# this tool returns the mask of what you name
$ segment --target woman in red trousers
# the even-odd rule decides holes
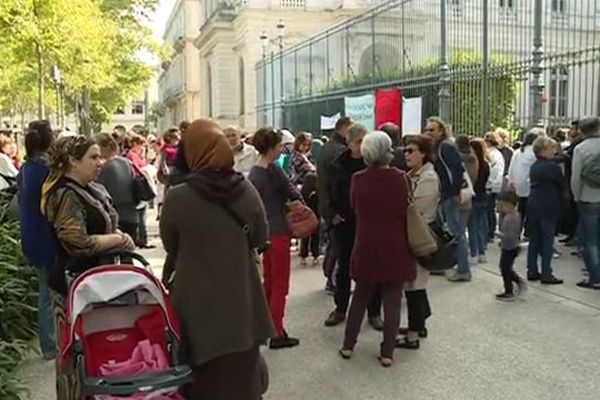
[[[409,204],[409,190],[407,175],[398,169],[389,167],[393,154],[391,139],[384,132],[375,132],[365,136],[361,146],[361,152],[368,168],[355,174],[352,179],[351,192],[351,199],[356,221],[356,236],[351,261],[351,277],[356,283],[345,330],[345,338],[340,354],[345,359],[351,359],[365,312],[375,290],[380,287],[384,313],[383,343],[381,344],[379,360],[382,366],[387,367],[392,365],[394,348],[400,320],[400,307],[404,283],[416,279],[416,264],[408,245],[407,230],[407,211]]]
[[[299,344],[299,340],[288,336],[283,323],[289,286],[291,267],[290,244],[291,239],[285,217],[286,202],[301,200],[301,195],[294,187],[281,168],[274,163],[283,149],[281,132],[272,128],[260,128],[253,137],[253,144],[260,156],[258,162],[250,171],[248,177],[258,191],[264,205],[267,217],[269,230],[270,249],[264,253],[263,263],[264,279],[264,289],[275,327],[277,336],[270,341],[270,349],[276,349],[294,347]]]

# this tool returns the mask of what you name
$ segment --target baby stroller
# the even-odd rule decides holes
[[[179,323],[162,284],[148,271],[149,263],[142,257],[134,253],[119,253],[114,256],[114,265],[106,265],[93,268],[75,277],[68,276],[69,292],[64,309],[63,318],[57,318],[57,332],[60,336],[56,374],[57,400],[110,400],[125,399],[148,400],[183,400],[179,387],[192,381],[192,372],[188,366],[180,365],[177,358],[180,335]],[[144,266],[123,265],[121,258],[136,260]]]

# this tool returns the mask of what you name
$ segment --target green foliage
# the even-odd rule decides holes
[[[9,114],[36,111],[40,71],[42,81],[48,89],[54,86],[50,76],[51,66],[56,65],[62,70],[62,78],[68,98],[74,99],[80,96],[84,88],[90,90],[92,106],[90,113],[97,123],[110,119],[117,107],[124,105],[129,98],[139,95],[152,73],[152,69],[139,59],[139,54],[143,52],[158,54],[164,51],[152,38],[150,30],[144,25],[148,13],[156,7],[158,0],[1,0],[0,5],[0,58],[4,61],[0,65],[0,107]],[[44,102],[50,110],[54,103],[52,95]]]
[[[25,388],[15,375],[15,371],[21,362],[32,352],[33,348],[31,340],[36,334],[36,306],[37,283],[34,271],[25,264],[18,239],[19,235],[19,223],[6,219],[6,212],[11,198],[0,193],[0,283],[0,346],[0,400],[18,400],[26,392]]]

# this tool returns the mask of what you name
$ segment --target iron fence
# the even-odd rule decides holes
[[[319,131],[319,116],[343,111],[344,97],[370,92],[378,88],[400,87],[404,97],[423,97],[423,118],[437,113],[448,120],[457,134],[480,134],[493,127],[500,126],[516,129],[534,125],[557,126],[584,115],[600,114],[600,0],[389,0],[353,18],[326,30],[298,45],[282,51],[269,53],[256,65],[257,87],[257,123],[288,127],[294,130]]]

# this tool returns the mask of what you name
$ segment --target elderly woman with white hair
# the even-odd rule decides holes
[[[383,342],[381,346],[379,360],[382,366],[387,367],[392,366],[394,348],[400,320],[400,306],[404,283],[412,281],[416,278],[415,261],[409,248],[407,233],[407,212],[409,204],[409,180],[405,172],[389,166],[393,156],[391,139],[384,133],[378,131],[365,136],[361,145],[361,152],[368,168],[353,175],[351,189],[351,201],[356,221],[356,236],[351,261],[351,275],[356,284],[348,317],[343,346],[339,353],[343,358],[348,359],[352,356],[366,308],[376,290],[380,289],[383,302],[384,316]]]

